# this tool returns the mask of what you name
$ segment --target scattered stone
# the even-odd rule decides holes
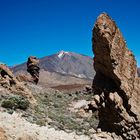
[[[99,95],[95,95],[93,100],[98,104],[100,103],[100,96]]]
[[[82,109],[83,112],[83,109],[88,108],[89,101],[83,100],[79,100],[74,102],[73,102],[69,105],[69,107],[70,105],[69,110],[73,112],[78,112],[79,109]],[[85,111],[84,110],[84,112],[85,112]]]
[[[89,128],[89,133],[93,134],[96,133],[96,130],[92,128],[90,130]]]
[[[86,85],[85,89],[87,93],[91,93],[92,91],[92,90],[91,86]]]
[[[96,104],[95,100],[92,100],[88,106],[90,107],[87,109],[93,109],[91,110],[96,109],[97,110],[98,109],[98,105]]]
[[[102,133],[101,128],[97,128],[97,133],[101,133],[101,131]]]

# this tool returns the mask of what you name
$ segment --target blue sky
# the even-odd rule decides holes
[[[93,56],[92,52],[91,43],[91,32],[96,19],[99,14],[103,12],[107,12],[116,22],[118,26],[122,32],[127,42],[128,47],[132,50],[136,57],[139,67],[140,65],[140,51],[139,47],[140,31],[140,16],[139,12],[140,6],[140,0],[0,0],[0,61],[5,63],[9,65],[13,65],[18,64],[25,61],[29,55],[34,55],[38,57],[42,57],[48,55],[53,54],[61,50],[70,51],[88,55]]]

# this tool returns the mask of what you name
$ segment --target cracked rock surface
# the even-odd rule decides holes
[[[139,125],[140,119],[140,110],[139,108],[140,104],[139,100],[140,96],[140,91],[138,90],[140,86],[140,81],[136,74],[137,72],[136,61],[134,56],[131,51],[127,48],[126,43],[119,29],[114,21],[105,13],[103,13],[98,17],[93,29],[93,34],[92,41],[94,56],[94,66],[96,73],[95,77],[93,81],[93,89],[94,93],[99,100],[97,104],[98,105],[99,117],[100,122],[99,127],[103,130],[114,132],[119,135],[123,136],[123,139],[130,140],[140,139],[140,129]]]

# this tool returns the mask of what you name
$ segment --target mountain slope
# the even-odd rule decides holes
[[[45,57],[41,58],[40,61],[40,68],[45,71],[52,72],[56,72],[61,74],[74,76],[79,78],[92,79],[93,79],[94,75],[95,75],[95,71],[93,69],[93,62],[92,58],[89,57],[84,55],[76,54],[76,53],[60,51],[59,53],[55,54]],[[15,73],[16,73],[20,71],[26,71],[27,67],[26,68],[26,63],[22,63],[24,64],[18,65],[12,68],[14,72]]]

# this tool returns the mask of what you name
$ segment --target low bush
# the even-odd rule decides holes
[[[5,108],[14,109],[14,110],[19,109],[26,110],[29,106],[29,102],[25,97],[21,96],[12,96],[14,97],[10,97],[7,99],[3,100],[1,106]]]

